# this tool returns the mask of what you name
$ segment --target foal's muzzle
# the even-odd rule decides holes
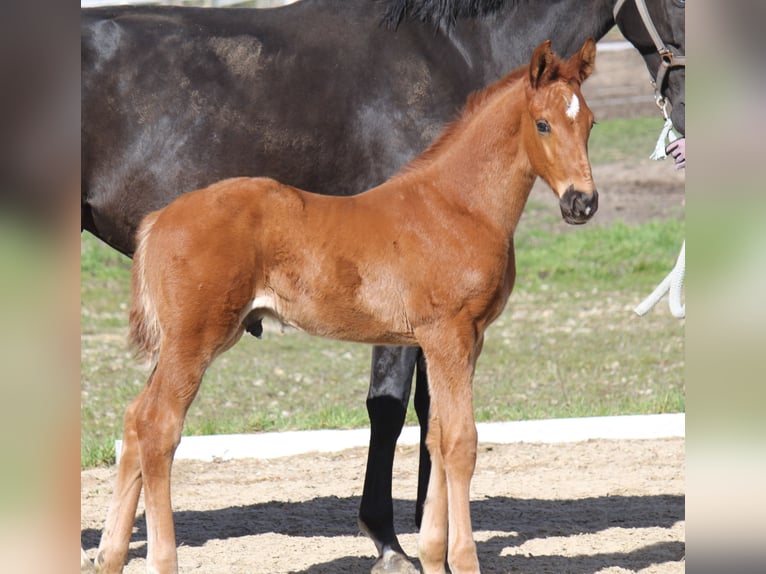
[[[570,224],[582,224],[588,221],[596,212],[598,208],[598,194],[596,190],[591,193],[586,193],[575,190],[571,185],[560,198],[560,207],[563,219]]]

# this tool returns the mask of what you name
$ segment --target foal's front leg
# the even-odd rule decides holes
[[[441,429],[433,417],[429,423],[429,435],[427,443],[431,459],[431,470],[421,524],[418,543],[420,559],[425,574],[444,574],[447,554],[448,528],[447,488],[444,462],[439,445],[441,441],[440,435]]]
[[[470,514],[470,482],[475,468],[477,437],[473,416],[466,418],[464,409],[456,408],[456,403],[451,403],[446,409],[434,408],[435,398],[432,394],[432,412],[428,443],[432,464],[431,475],[421,528],[419,546],[425,574],[443,574],[446,557],[452,574],[476,574],[480,572],[472,530]],[[462,397],[470,404],[470,396]]]
[[[473,416],[472,381],[475,362],[482,342],[454,340],[453,345],[424,348],[428,362],[428,374],[431,399],[431,410],[427,443],[432,463],[431,475],[421,528],[419,545],[422,565],[426,574],[443,574],[446,557],[452,574],[479,574],[479,566],[471,525],[469,502],[470,498],[470,483],[475,467],[477,443],[477,434]]]

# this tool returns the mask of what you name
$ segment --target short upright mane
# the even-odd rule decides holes
[[[398,175],[403,175],[423,167],[431,162],[463,128],[483,105],[496,94],[524,77],[528,69],[527,65],[513,71],[494,83],[469,95],[465,104],[459,115],[443,129],[441,133],[426,150],[417,157],[404,166]]]
[[[375,0],[385,6],[384,15],[384,23],[395,28],[405,19],[413,19],[432,24],[436,27],[443,24],[450,28],[458,18],[481,16],[495,11],[509,0]]]
[[[455,138],[463,128],[483,105],[499,92],[504,90],[516,82],[525,79],[529,71],[529,64],[516,69],[494,83],[469,95],[461,113],[450,123],[443,130],[433,143],[417,157],[407,164],[394,178],[410,173],[432,162],[451,140]],[[579,70],[571,67],[568,62],[555,58],[548,66],[545,73],[545,81],[575,81],[579,84],[583,80]]]

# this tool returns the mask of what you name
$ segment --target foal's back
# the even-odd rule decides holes
[[[383,210],[379,204],[358,200],[369,195],[337,198],[306,192],[268,178],[237,178],[219,182],[205,189],[186,194],[146,220],[150,237],[144,247],[143,257],[153,268],[144,270],[148,284],[159,285],[172,282],[175,289],[189,289],[189,294],[178,296],[188,300],[221,301],[221,290],[227,293],[216,312],[227,322],[240,328],[243,318],[251,313],[260,318],[272,316],[283,322],[311,333],[331,338],[385,344],[415,344],[401,299],[404,277],[399,270],[409,255],[400,251],[396,238],[397,216],[389,205]],[[209,297],[199,297],[199,290],[209,291]],[[176,321],[170,317],[159,317],[160,321]],[[190,315],[203,314],[201,308]]]
[[[151,268],[139,270],[160,293],[164,284],[172,283],[177,299],[200,302],[196,308],[158,305],[199,318],[211,312],[201,307],[217,300],[219,321],[237,327],[226,337],[239,338],[244,319],[274,317],[284,323],[323,337],[377,344],[417,345],[414,329],[426,317],[453,316],[464,302],[454,295],[485,289],[486,272],[464,273],[488,255],[496,259],[507,254],[507,243],[490,230],[479,227],[461,214],[444,217],[450,210],[442,197],[403,178],[353,197],[331,197],[303,191],[268,178],[233,178],[184,195],[146,220],[141,234],[150,236],[143,247],[142,259],[151,262]],[[176,317],[159,317],[160,322],[174,322]],[[466,262],[459,269],[454,266],[457,259]],[[500,275],[492,274],[493,283]]]

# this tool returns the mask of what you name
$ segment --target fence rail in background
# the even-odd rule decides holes
[[[227,7],[241,5],[246,5],[257,8],[269,8],[276,7],[292,3],[299,0],[251,0],[247,1],[243,0],[172,0],[168,1],[152,0],[81,0],[81,7],[92,7],[122,5],[156,4],[207,7]]]

